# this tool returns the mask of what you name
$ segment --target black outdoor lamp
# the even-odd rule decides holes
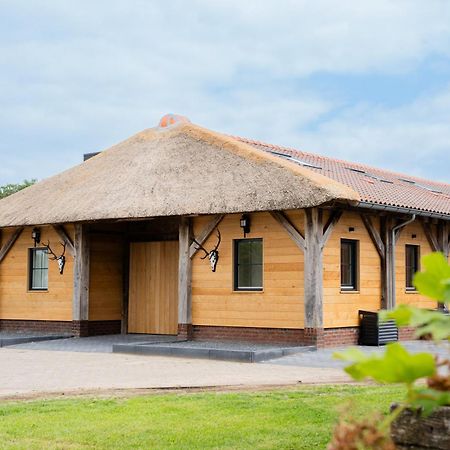
[[[250,233],[250,219],[248,215],[244,214],[241,217],[240,222],[240,226],[243,230],[244,234],[244,239],[246,236],[246,234]]]
[[[36,247],[36,245],[40,243],[41,239],[41,233],[40,229],[35,227],[36,228],[33,228],[31,236],[34,241],[34,247]]]

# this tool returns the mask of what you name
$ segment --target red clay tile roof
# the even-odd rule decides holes
[[[283,147],[269,144],[245,138],[235,137],[239,140],[262,150],[278,154],[281,157],[286,157],[299,164],[303,165],[309,169],[340,182],[356,190],[361,197],[361,202],[384,206],[389,206],[422,211],[431,215],[435,214],[450,215],[450,185],[442,182],[436,182],[372,167],[362,164],[345,161],[305,152],[291,148]]]

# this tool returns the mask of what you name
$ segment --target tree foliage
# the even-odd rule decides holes
[[[15,193],[32,185],[36,183],[37,179],[26,180],[26,179],[21,183],[13,184],[9,184],[2,186],[0,186],[0,199],[4,198]]]

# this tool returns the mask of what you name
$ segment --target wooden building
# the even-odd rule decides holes
[[[230,339],[327,345],[355,343],[358,335],[359,310],[376,311],[402,302],[433,309],[437,305],[417,293],[412,285],[412,274],[420,268],[420,256],[434,250],[449,255],[450,185],[422,179],[246,139],[224,135],[193,125],[185,117],[165,115],[158,127],[144,131],[66,171],[0,201],[0,330],[34,329],[71,332],[79,336],[115,333],[177,334],[184,339]]]

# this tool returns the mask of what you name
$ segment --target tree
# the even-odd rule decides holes
[[[2,186],[0,186],[0,199],[4,198],[15,193],[36,183],[36,179],[27,180],[25,179],[22,183],[14,184],[9,184]]]

